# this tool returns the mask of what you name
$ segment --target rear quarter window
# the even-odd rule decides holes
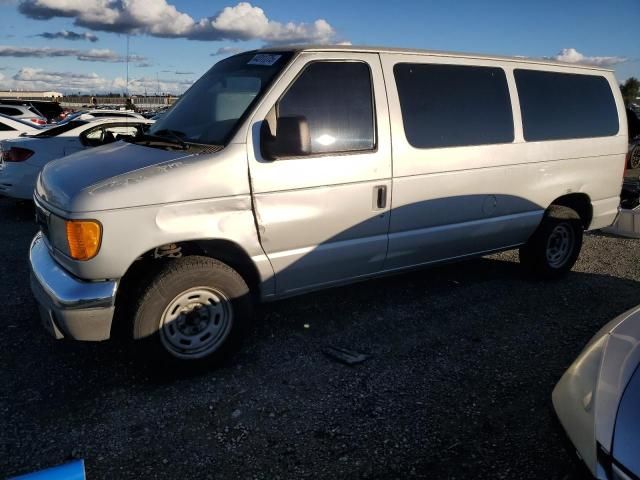
[[[49,128],[43,130],[39,133],[35,135],[35,137],[44,138],[54,137],[76,128],[86,124],[88,122],[77,120],[73,120],[58,126]]]
[[[6,124],[0,120],[0,131],[14,131],[15,129]]]
[[[536,141],[614,136],[619,132],[619,120],[614,98],[608,80],[602,76],[515,69],[514,74],[520,102],[525,141]]]

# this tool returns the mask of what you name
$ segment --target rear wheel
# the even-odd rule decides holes
[[[640,145],[637,145],[632,151],[629,160],[629,168],[633,169],[637,169],[640,168]]]
[[[571,270],[579,255],[582,246],[583,228],[579,215],[573,210],[567,207],[553,205],[547,210],[539,227],[526,244],[520,248],[519,254],[521,263],[536,275],[545,278],[552,279],[561,277]]]
[[[235,348],[251,315],[252,302],[246,282],[235,270],[220,261],[206,257],[190,256],[169,262],[156,273],[138,300],[134,316],[133,337],[142,340],[153,355],[164,360],[200,363],[220,360]]]

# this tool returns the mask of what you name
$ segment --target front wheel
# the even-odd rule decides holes
[[[142,294],[135,310],[133,325],[133,337],[146,343],[154,357],[161,357],[165,360],[199,362],[220,360],[235,347],[250,316],[252,303],[248,286],[242,277],[228,265],[208,257],[190,256],[170,261],[156,273]]]
[[[541,223],[530,239],[519,251],[520,260],[523,265],[539,277],[550,279],[558,278],[569,272],[577,260],[582,246],[583,228],[579,215],[573,210],[567,207],[553,205],[546,211]]]

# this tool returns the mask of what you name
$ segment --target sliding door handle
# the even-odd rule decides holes
[[[376,200],[376,206],[378,209],[382,209],[386,208],[387,200],[387,186],[381,185],[374,187],[375,196]]]

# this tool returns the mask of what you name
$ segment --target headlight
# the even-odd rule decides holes
[[[51,214],[49,221],[49,239],[52,245],[66,255],[75,260],[88,260],[96,256],[100,248],[102,232],[102,227],[100,223],[94,220],[66,220]]]

